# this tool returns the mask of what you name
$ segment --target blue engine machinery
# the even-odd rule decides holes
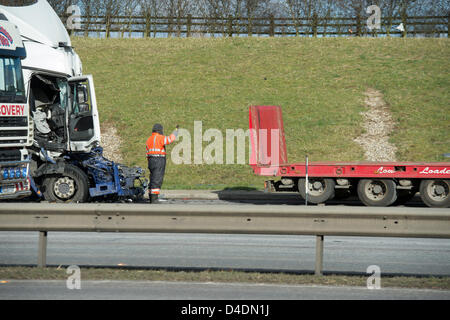
[[[103,157],[103,148],[97,146],[89,153],[73,153],[68,157],[70,162],[83,169],[90,179],[90,184],[89,193],[91,198],[100,197],[106,197],[110,196],[114,198],[123,199],[138,200],[142,199],[148,184],[147,180],[144,176],[144,170],[139,167],[129,167],[109,160]]]

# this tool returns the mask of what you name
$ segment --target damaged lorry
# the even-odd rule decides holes
[[[0,199],[16,199],[29,196],[33,193],[38,196],[52,202],[86,202],[93,199],[121,199],[136,200],[142,198],[146,184],[143,169],[136,167],[132,168],[116,163],[105,158],[100,143],[100,125],[93,79],[92,75],[83,75],[81,61],[71,45],[71,40],[61,21],[46,0],[40,0],[32,5],[19,7],[0,6],[0,39],[2,43],[0,58],[1,111],[0,116]],[[9,46],[4,45],[8,40]]]

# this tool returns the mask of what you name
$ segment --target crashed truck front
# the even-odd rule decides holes
[[[72,47],[70,38],[62,22],[47,1],[40,0],[31,5],[18,7],[0,6],[0,13],[19,28],[27,54],[22,64],[26,92],[28,97],[31,115],[35,121],[37,131],[35,137],[38,143],[47,144],[48,156],[57,158],[63,151],[89,152],[100,143],[100,127],[93,80],[91,76],[83,76],[81,60]],[[69,129],[76,129],[73,133],[73,139],[69,137],[70,133],[62,129],[63,124]],[[56,123],[56,130],[50,130],[47,119]],[[73,100],[72,106],[67,104]]]
[[[33,125],[33,144],[27,148],[31,158],[31,170],[37,186],[43,190],[44,197],[48,200],[59,202],[84,202],[91,198],[106,197],[134,198],[144,193],[145,179],[141,179],[144,171],[140,168],[130,168],[113,162],[103,157],[103,151],[100,145],[101,141],[100,126],[93,77],[89,75],[83,75],[81,60],[72,47],[71,40],[62,22],[47,1],[40,0],[31,5],[18,7],[0,6],[0,12],[9,21],[18,26],[27,54],[22,63],[26,94],[28,98],[29,112]],[[140,181],[136,188],[136,180]]]
[[[21,60],[25,58],[26,52],[17,27],[5,19],[5,17],[0,15],[0,199],[15,199],[25,197],[31,194],[29,178],[29,170],[30,162],[27,151],[25,147],[31,145],[32,141],[32,126],[29,120],[21,63]]]

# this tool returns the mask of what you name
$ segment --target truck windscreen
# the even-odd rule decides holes
[[[20,58],[12,57],[0,57],[0,102],[7,103],[17,102],[24,103],[26,102],[26,98]]]

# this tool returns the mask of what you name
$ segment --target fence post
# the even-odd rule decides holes
[[[318,33],[317,28],[318,30],[318,17],[317,13],[314,13],[313,16],[313,37],[316,38]]]
[[[89,36],[90,20],[91,19],[90,15],[88,15],[85,20],[84,27],[84,37],[88,37]]]
[[[125,21],[121,21],[120,17],[118,20],[120,27],[120,37],[123,38],[124,38],[125,28]]]
[[[404,29],[403,33],[402,31],[402,36],[403,38],[407,37],[407,16],[406,11],[402,13],[402,17],[401,17]]]
[[[274,37],[275,33],[275,22],[274,15],[270,15],[270,26],[269,35],[270,37]]]
[[[150,37],[150,23],[151,17],[150,19],[150,14],[146,13],[145,18],[145,23],[144,38],[146,38]]]
[[[104,18],[106,18],[106,28],[105,37],[108,38],[110,37],[110,33],[111,21],[111,17],[112,16],[108,15]]]
[[[360,37],[362,32],[361,27],[361,17],[358,12],[358,15],[356,17],[356,34],[359,38]]]
[[[248,23],[248,36],[251,37],[252,37],[252,24],[251,17],[247,17]]]
[[[231,37],[233,36],[233,17],[234,16],[230,15],[228,17],[228,36]]]
[[[192,20],[192,16],[190,13],[187,17],[187,37],[191,37],[191,32]]]
[[[129,17],[128,29],[129,37],[130,38],[132,37],[133,23],[131,23],[135,21],[133,21],[133,17],[131,14]]]
[[[393,23],[392,21],[392,17],[388,17],[387,24],[385,27],[386,32],[386,36],[389,37],[390,37],[390,34]]]
[[[168,38],[171,38],[172,34],[172,28],[173,26],[172,17],[168,17]]]
[[[180,22],[182,18],[178,15],[176,18],[177,24],[177,37],[181,37],[181,22]]]
[[[38,261],[37,265],[39,268],[43,268],[46,267],[46,262],[47,242],[47,231],[39,231],[38,251]]]
[[[322,235],[317,235],[316,238],[316,250],[315,269],[315,276],[319,276],[323,275],[323,252],[324,236]]]

